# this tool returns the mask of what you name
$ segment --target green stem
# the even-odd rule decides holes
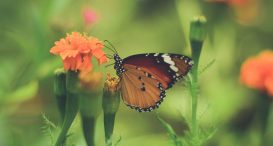
[[[192,81],[191,85],[192,83],[192,85],[190,89],[191,94],[192,98],[192,133],[195,139],[196,138],[197,138],[198,133],[198,129],[197,116],[197,107],[198,103],[196,90],[194,81]]]
[[[67,97],[66,104],[64,121],[62,127],[61,132],[55,144],[55,146],[64,146],[66,141],[67,133],[73,121],[74,120],[79,108],[79,100],[77,91],[78,79],[78,74],[77,72],[69,71],[67,73],[66,81]]]
[[[59,136],[55,145],[56,146],[62,146],[66,143],[65,142],[67,135],[66,135],[77,113],[78,106],[75,104],[78,104],[78,100],[77,97],[73,97],[73,95],[74,94],[68,94],[68,96],[66,108],[66,112],[65,117],[61,131],[61,132]],[[72,97],[70,97],[71,95]]]
[[[204,40],[206,35],[206,28],[205,30],[206,25],[206,21],[205,17],[201,16],[197,17],[195,17],[192,21],[190,27],[190,41],[192,52],[192,56],[194,63],[192,70],[192,75],[190,87],[190,93],[192,97],[192,127],[191,131],[193,140],[192,143],[194,146],[198,146],[200,145],[199,136],[199,131],[197,115],[198,101],[198,70],[199,60],[203,43]]]
[[[112,146],[112,137],[114,126],[115,117],[115,113],[107,113],[109,114],[104,114],[104,126],[105,132],[106,146]]]
[[[262,142],[261,145],[273,145],[273,139],[272,141],[273,133],[273,126],[271,121],[273,120],[273,106],[271,97],[267,97],[269,96],[266,97],[270,100],[268,101],[270,105],[268,106],[270,106],[269,109],[267,119],[265,130],[262,138],[261,141]]]
[[[82,123],[84,136],[87,144],[87,146],[95,146],[95,135],[94,137],[95,133],[95,127],[96,119],[97,118],[93,117],[82,116]]]
[[[84,137],[88,146],[94,146],[95,144],[95,126],[97,118],[100,114],[102,110],[102,98],[101,91],[91,91],[87,92],[86,89],[82,91],[82,92],[80,104],[80,113],[82,120],[82,125]]]
[[[54,84],[54,94],[57,101],[58,108],[61,116],[61,122],[62,124],[64,119],[65,113],[66,97],[66,72],[62,69],[58,69],[55,71]]]
[[[193,70],[192,68],[193,77],[193,81],[197,82],[198,80],[198,72],[199,60],[200,56],[203,43],[202,41],[192,40],[190,41],[191,45],[191,47],[195,50],[193,51],[192,52],[192,57],[194,61]]]
[[[192,128],[193,140],[196,141],[198,140],[198,130],[199,132],[198,125],[197,115],[198,99],[198,95],[197,91],[198,85],[198,67],[199,61],[202,45],[203,44],[202,41],[191,40],[191,46],[194,51],[192,51],[192,56],[194,61],[194,65],[192,71],[192,75],[190,91],[192,98]],[[193,143],[197,143],[199,142],[195,142]]]
[[[268,128],[269,123],[268,118],[269,120],[270,112],[271,98],[265,93],[263,92],[259,98],[258,100],[259,104],[257,104],[258,106],[258,117],[261,127],[261,145],[270,145],[269,142],[269,138],[267,137],[268,135],[267,130],[269,130],[269,126]]]

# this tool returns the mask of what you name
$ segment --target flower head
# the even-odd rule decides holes
[[[120,82],[119,78],[113,77],[109,74],[107,74],[107,78],[105,82],[105,86],[104,84],[105,90],[109,91],[107,92],[112,92],[113,93],[118,91],[120,87],[119,86],[119,80]]]
[[[100,83],[102,83],[103,75],[101,72],[94,72],[92,71],[87,73],[85,72],[81,72],[79,75],[80,81],[83,88],[89,90],[94,91],[98,89],[102,84]]]
[[[86,34],[81,34],[77,32],[72,32],[71,34],[67,34],[66,38],[63,38],[56,42],[55,41],[55,46],[50,49],[50,53],[54,54],[55,55],[60,55],[63,61],[65,71],[66,70],[78,71],[76,70],[84,71],[89,71],[92,69],[91,58],[93,55],[99,62],[99,64],[103,64],[103,63],[107,62],[107,58],[102,50],[103,46],[102,42],[100,41],[96,38],[87,36]]]
[[[251,57],[244,62],[241,68],[240,81],[247,86],[251,88],[268,91],[269,94],[273,96],[273,51],[266,50],[268,51],[266,51],[261,52],[258,56],[252,57]]]

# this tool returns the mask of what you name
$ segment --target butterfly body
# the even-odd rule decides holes
[[[116,73],[121,79],[121,93],[123,101],[130,107],[140,112],[144,112],[151,111],[159,107],[163,100],[165,96],[165,91],[170,88],[178,81],[189,72],[194,62],[188,57],[183,55],[175,54],[151,53],[145,54],[139,54],[133,55],[123,59],[120,58],[118,54],[114,54],[115,65],[114,66]]]

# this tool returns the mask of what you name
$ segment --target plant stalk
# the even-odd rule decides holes
[[[197,17],[195,17],[192,21],[190,27],[190,41],[192,52],[192,58],[194,62],[193,68],[192,69],[192,73],[190,87],[190,93],[192,97],[192,120],[191,131],[193,139],[192,144],[193,142],[194,146],[198,146],[200,145],[199,138],[199,129],[197,116],[198,100],[198,72],[199,60],[203,43],[204,40],[206,36],[206,21],[205,17],[201,16]]]
[[[54,94],[57,101],[57,103],[61,118],[61,123],[63,123],[65,114],[66,97],[66,72],[62,69],[57,69],[54,74],[55,74],[54,79]]]
[[[69,71],[67,72],[66,81],[67,97],[66,104],[64,121],[62,127],[61,132],[55,144],[55,146],[64,146],[66,141],[67,133],[71,125],[75,118],[79,108],[79,101],[77,88],[78,82],[78,73],[73,71]]]

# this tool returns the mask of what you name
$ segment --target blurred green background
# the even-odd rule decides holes
[[[200,75],[200,94],[198,112],[198,118],[203,129],[217,128],[216,132],[206,145],[211,146],[239,146],[243,145],[258,146],[263,138],[262,132],[265,127],[273,127],[264,125],[262,107],[270,105],[261,104],[266,96],[256,91],[248,89],[240,84],[239,79],[241,63],[248,57],[256,54],[262,50],[273,48],[273,16],[273,1],[259,0],[221,0],[131,0],[80,0],[76,1],[68,0],[11,0],[7,1],[1,0],[0,7],[0,146],[50,146],[50,136],[43,129],[44,124],[42,113],[46,114],[51,121],[57,124],[60,119],[55,99],[52,93],[53,71],[62,65],[60,58],[50,54],[49,50],[56,41],[73,31],[85,32],[102,40],[110,40],[117,49],[121,58],[138,53],[154,52],[175,53],[190,55],[189,37],[189,24],[194,16],[202,15],[206,16],[208,23],[208,35],[201,54],[200,68],[204,67],[215,58],[215,62],[210,68]],[[157,119],[155,112],[141,114],[132,110],[121,104],[116,120],[114,135],[114,141],[121,139],[120,146],[153,146],[157,145],[164,146],[172,145],[165,130]],[[160,116],[171,124],[181,137],[188,128],[184,119],[190,119],[191,111],[189,94],[182,81],[168,91],[166,99],[158,111]],[[83,139],[79,117],[72,127],[71,143],[80,146],[86,145]],[[99,146],[104,144],[102,116],[99,117],[96,131],[96,142]],[[97,17],[96,22],[89,24],[85,23],[83,14],[85,9],[90,9],[96,12]],[[115,73],[112,67],[99,66],[98,70],[102,71],[105,76],[107,72]]]

